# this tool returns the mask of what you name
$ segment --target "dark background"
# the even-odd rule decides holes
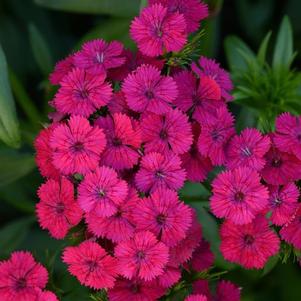
[[[54,92],[47,80],[47,76],[56,62],[78,47],[84,40],[100,37],[109,40],[115,39],[122,40],[127,47],[134,47],[128,36],[128,27],[134,11],[139,11],[139,0],[110,0],[110,8],[96,13],[88,4],[77,12],[54,10],[37,4],[52,2],[48,0],[0,0],[0,41],[8,61],[11,83],[15,98],[22,136],[21,150],[13,151],[0,143],[0,258],[6,258],[13,249],[30,249],[40,261],[49,266],[55,260],[55,275],[50,282],[51,289],[57,286],[67,291],[72,289],[73,293],[62,300],[83,300],[87,292],[65,273],[65,269],[58,261],[57,255],[64,242],[52,240],[45,231],[40,230],[34,219],[34,205],[37,201],[36,190],[42,181],[34,165],[32,142],[38,131],[47,120],[48,102]],[[203,53],[208,56],[217,58],[226,69],[227,65],[224,53],[223,40],[229,35],[236,35],[243,39],[253,50],[257,50],[262,39],[269,30],[276,32],[283,16],[287,14],[293,24],[295,48],[299,52],[293,67],[300,69],[301,35],[301,0],[260,0],[255,1],[239,0],[218,1],[208,1],[213,15],[205,25],[206,31],[202,45]],[[298,265],[290,260],[287,264],[278,263],[276,267],[265,276],[262,271],[247,271],[239,269],[230,272],[226,277],[235,280],[243,289],[243,301],[301,301],[301,273]],[[123,4],[131,9],[130,13],[116,8]],[[82,4],[85,0],[73,1]],[[103,0],[94,0],[95,3]]]

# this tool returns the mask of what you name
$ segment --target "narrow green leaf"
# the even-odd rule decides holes
[[[30,24],[28,30],[29,30],[29,34],[30,42],[34,57],[40,69],[44,75],[44,76],[48,77],[49,74],[52,69],[53,65],[51,55],[49,51],[49,48],[47,44],[42,35],[38,29],[34,24]]]
[[[291,63],[293,58],[293,37],[291,24],[288,17],[286,15],[283,19],[278,33],[276,42],[274,50],[273,63],[272,65],[274,69],[279,70],[279,68],[282,68],[289,69]]]
[[[26,236],[29,230],[30,226],[34,223],[35,219],[33,216],[29,216],[31,217],[20,218],[15,221],[11,222],[0,229],[0,235],[1,247],[0,251],[1,257],[9,255],[13,250],[14,250],[22,243]]]
[[[256,58],[254,52],[239,38],[235,36],[228,36],[225,40],[224,45],[226,53],[228,63],[231,70],[232,71],[234,71],[238,69],[244,71],[242,70],[246,70],[248,66],[246,62],[245,57],[243,57],[241,53],[246,53],[244,54],[252,60]]]
[[[127,17],[139,14],[140,0],[130,0],[126,1],[122,0],[35,0],[35,3],[41,6],[51,9],[60,10],[70,12],[82,13],[97,14],[106,14],[121,17]]]
[[[15,105],[10,86],[8,78],[8,72],[6,59],[3,50],[0,44],[0,138],[3,142],[12,147],[16,148],[20,146],[20,135],[18,121],[17,121]]]
[[[272,32],[270,31],[265,37],[260,46],[257,56],[258,62],[263,65],[265,62],[266,58],[266,54],[268,46],[271,36]]]
[[[276,266],[279,261],[280,257],[277,255],[272,257],[271,257],[266,264],[264,268],[261,276],[263,277],[264,276],[271,272]]]
[[[0,150],[0,187],[9,184],[22,177],[29,173],[35,167],[35,163],[34,158],[32,154],[24,154],[16,152],[17,151]]]
[[[148,0],[140,0],[140,11],[145,7],[147,6]]]

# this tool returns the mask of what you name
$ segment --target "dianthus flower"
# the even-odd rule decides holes
[[[167,8],[159,4],[154,4],[154,5],[144,8],[138,17],[133,20],[130,27],[130,34],[133,40],[136,42],[139,49],[142,53],[148,56],[154,57],[170,51],[180,51],[185,44],[187,39],[186,27],[186,23],[183,15],[177,12],[169,13]]]
[[[38,290],[45,288],[48,278],[48,274],[46,269],[40,264],[35,261],[33,257],[29,252],[18,251],[13,253],[9,259],[5,261],[0,261],[0,300],[7,301],[14,301],[18,300],[27,301],[32,301],[37,299]]]
[[[196,63],[192,63],[191,67],[194,72],[200,77],[204,75],[208,76],[215,80],[217,82],[221,89],[221,94],[223,98],[227,101],[229,101],[233,100],[233,96],[230,93],[233,88],[233,85],[230,76],[230,74],[220,67],[218,63],[215,60],[207,58],[203,56],[199,59],[198,64],[198,66]]]
[[[264,155],[267,153],[270,147],[270,139],[268,136],[264,136],[256,129],[251,129],[247,128],[242,131],[240,135],[235,136],[231,139],[227,148],[226,155],[226,163],[227,167],[231,169],[238,167],[249,167],[255,170],[260,171],[264,167],[265,163]]]
[[[61,178],[60,182],[50,179],[40,187],[38,193],[40,200],[36,207],[36,211],[41,228],[48,229],[50,233],[54,238],[63,239],[71,228],[79,223],[82,217],[82,211],[79,207],[77,202],[74,198],[74,188],[72,183],[65,178]]]
[[[93,172],[87,174],[84,179],[80,184],[78,188],[78,201],[81,208],[86,212],[95,212],[95,214],[101,217],[108,217],[114,215],[118,210],[117,206],[121,204],[125,199],[127,195],[128,191],[127,183],[124,181],[119,179],[117,173],[113,169],[108,167],[103,166],[98,168]]]
[[[147,111],[159,114],[167,113],[170,109],[170,105],[175,99],[178,93],[177,86],[174,80],[168,76],[161,76],[160,70],[153,66],[149,65],[143,65],[127,76],[122,86],[122,90],[124,93],[128,106],[135,112],[142,112]]]
[[[155,234],[157,238],[168,246],[173,246],[186,237],[186,234],[192,222],[192,212],[190,207],[189,207],[179,200],[176,192],[171,190],[158,188],[159,189],[152,192],[148,198],[144,198],[137,204],[135,209],[132,214],[136,226],[138,230],[148,230]]]
[[[125,58],[123,55],[123,45],[117,41],[113,41],[108,43],[101,39],[91,41],[87,42],[83,45],[81,50],[75,54],[74,59],[75,64],[80,68],[84,69],[88,72],[94,75],[100,76],[101,74],[105,74],[108,69],[115,68],[120,66],[125,63]]]
[[[143,157],[140,164],[140,168],[135,177],[135,182],[138,189],[143,192],[151,192],[159,188],[166,188],[174,190],[177,190],[183,186],[186,177],[186,173],[181,167],[181,162],[180,158],[176,155],[172,154],[165,156],[159,153],[154,152],[148,154]]]
[[[277,186],[270,186],[269,189],[270,193],[269,202],[269,207],[272,211],[271,218],[272,223],[279,226],[283,225],[289,222],[293,216],[298,206],[299,189],[293,182],[288,184],[281,187]]]
[[[55,294],[49,291],[40,291],[38,295],[37,301],[59,301]]]
[[[49,79],[51,84],[55,85],[59,85],[63,78],[75,67],[74,60],[74,54],[72,54],[60,61],[55,65],[54,71],[50,74]]]
[[[240,289],[235,285],[229,281],[228,281],[223,280],[218,283],[216,291],[216,298],[213,300],[218,301],[240,301]]]
[[[199,246],[194,250],[191,261],[190,261],[192,269],[196,271],[201,271],[205,270],[209,268],[213,265],[214,260],[214,256],[211,250],[210,251],[210,246],[208,242],[203,239],[202,239]]]
[[[170,266],[168,263],[164,270],[163,274],[159,275],[156,279],[158,282],[160,287],[166,288],[170,288],[171,287],[179,281],[181,277],[181,268],[179,267]]]
[[[68,264],[68,271],[79,280],[80,283],[91,288],[95,289],[110,288],[114,286],[115,279],[117,276],[117,268],[116,259],[107,254],[105,250],[101,246],[95,242],[89,241],[84,241],[78,246],[65,248],[62,258],[64,263]]]
[[[269,227],[268,221],[266,220],[264,216],[258,215],[251,223],[239,226],[228,220],[224,222],[221,228],[221,244],[220,249],[225,259],[231,262],[237,263],[248,269],[254,268],[259,269],[263,268],[270,257],[278,253],[280,242],[278,236]]]
[[[104,149],[106,144],[106,139],[102,129],[97,126],[91,126],[88,120],[79,116],[71,116],[67,124],[61,124],[55,127],[50,138],[50,145],[53,151],[53,165],[64,174],[70,174],[79,173],[84,174],[95,169],[98,165],[100,159],[100,155]]]
[[[225,162],[226,158],[225,149],[228,142],[230,138],[234,135],[235,131],[233,124],[234,124],[234,119],[232,115],[228,112],[226,108],[222,107],[217,110],[215,115],[211,115],[207,114],[207,117],[201,125],[202,125],[198,143],[198,148],[201,154],[206,157],[209,157],[214,165],[221,165]]]
[[[160,3],[164,6],[167,7],[169,12],[172,13],[176,11],[183,15],[185,19],[187,26],[187,32],[190,33],[196,31],[200,25],[200,21],[208,17],[208,8],[207,4],[203,3],[202,1],[196,0],[159,0],[149,0],[149,6],[156,3]]]
[[[115,249],[115,255],[119,262],[119,273],[130,280],[136,276],[140,279],[147,281],[153,280],[157,276],[162,274],[167,263],[169,255],[168,253],[169,249],[166,245],[156,239],[155,235],[148,231],[142,231],[136,233],[130,240],[118,243]]]
[[[193,294],[195,295],[191,295],[186,298],[185,297],[185,301],[206,301],[208,300],[206,296],[198,294]]]
[[[214,180],[212,184],[213,190],[213,194],[210,200],[210,206],[214,215],[220,218],[226,218],[239,225],[250,223],[258,213],[267,207],[269,194],[267,188],[261,184],[259,174],[255,171],[246,167],[242,167],[220,173]]]
[[[95,111],[108,103],[112,95],[112,88],[105,80],[105,74],[101,74],[97,76],[88,74],[84,69],[75,68],[63,78],[60,84],[61,86],[54,98],[53,105],[58,111],[67,114],[75,114],[87,117]]]
[[[115,113],[112,117],[109,116],[105,117],[101,117],[96,120],[95,124],[104,130],[104,132],[106,135],[107,145],[104,151],[101,156],[100,164],[104,165],[109,166],[118,170],[126,169],[131,168],[137,163],[139,158],[138,149],[141,144],[141,135],[140,130],[134,123],[131,118],[124,114],[119,113]]]
[[[160,152],[166,154],[171,151],[176,154],[182,154],[187,151],[188,151],[191,145],[192,141],[191,125],[188,121],[188,117],[179,110],[177,109],[171,109],[165,114],[160,116],[155,114],[148,114],[143,118],[141,122],[142,138],[145,143],[145,149],[146,153],[153,152]]]

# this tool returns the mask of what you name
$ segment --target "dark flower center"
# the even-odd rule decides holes
[[[144,259],[145,259],[145,253],[142,251],[138,251],[136,255],[138,260],[140,261]]]
[[[158,170],[155,174],[157,178],[161,178],[161,179],[165,177],[165,176],[162,171]]]
[[[273,159],[271,163],[272,166],[277,168],[281,166],[282,165],[282,161],[281,158],[277,157],[273,158]]]
[[[282,204],[282,200],[280,198],[276,197],[275,198],[273,201],[274,206],[278,207]]]
[[[164,140],[168,137],[167,131],[163,129],[162,129],[160,133],[161,134],[159,134],[161,139]]]
[[[56,207],[56,213],[61,214],[64,212],[65,207],[63,203],[59,202]]]
[[[98,196],[101,198],[105,197],[106,194],[104,190],[103,189],[99,189],[98,192]]]
[[[150,100],[151,99],[155,98],[154,97],[154,93],[150,90],[147,90],[145,93],[145,97]]]
[[[84,148],[84,146],[82,142],[77,142],[73,144],[73,149],[76,151],[82,151]]]
[[[16,280],[16,285],[15,283],[16,287],[16,290],[20,290],[24,289],[27,285],[26,279],[23,277],[21,278],[20,278]]]
[[[243,148],[242,147],[241,151],[244,156],[249,157],[252,155],[252,151],[247,147]]]
[[[244,240],[245,244],[250,245],[252,245],[255,240],[253,236],[249,234],[247,234],[244,236]]]
[[[166,220],[166,216],[163,214],[159,214],[156,218],[157,221],[159,225],[161,225],[165,224]]]
[[[102,64],[104,61],[104,54],[102,51],[101,53],[97,52],[96,57],[96,62]]]
[[[88,265],[89,271],[90,272],[91,272],[95,271],[98,266],[97,262],[92,260],[87,260],[86,263],[87,267]]]
[[[122,144],[122,142],[120,138],[115,137],[112,141],[113,145],[116,146],[121,146]]]
[[[215,141],[221,140],[223,137],[218,129],[214,129],[211,134],[212,139]]]
[[[136,283],[134,284],[132,284],[131,287],[131,291],[136,294],[140,292],[140,286]]]
[[[236,192],[234,196],[234,200],[237,202],[242,202],[243,201],[245,196],[244,193],[243,193],[239,191],[237,192]]]

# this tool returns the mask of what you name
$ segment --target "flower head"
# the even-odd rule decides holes
[[[258,215],[251,223],[239,226],[228,220],[224,222],[221,228],[221,252],[225,259],[241,265],[247,269],[251,269],[254,268],[259,269],[263,268],[268,259],[279,251],[280,242],[278,237],[269,227],[268,221],[266,220],[264,216]]]
[[[65,237],[69,230],[71,228],[79,223],[82,217],[82,211],[74,198],[74,189],[73,185],[70,181],[63,177],[60,182],[50,179],[40,187],[38,193],[40,200],[36,207],[37,214],[40,225],[44,229],[48,229],[50,233],[54,238],[61,239]]]
[[[195,295],[191,295],[186,298],[185,297],[185,301],[206,301],[208,300],[206,296],[198,294],[193,294]]]
[[[218,283],[216,291],[216,301],[240,301],[240,289],[230,281],[223,280]]]
[[[209,268],[213,265],[214,259],[214,255],[210,249],[210,246],[208,242],[203,239],[202,239],[199,246],[194,250],[191,261],[191,267],[196,271],[201,271],[205,270]]]
[[[118,243],[115,249],[115,255],[119,262],[119,271],[125,278],[131,279],[136,276],[142,280],[149,281],[162,274],[168,261],[168,247],[164,244],[156,239],[155,235],[148,231],[142,231],[136,233],[130,240]]]
[[[137,44],[140,51],[145,55],[153,57],[164,54],[164,52],[177,51],[181,50],[187,39],[185,17],[177,12],[169,13],[167,8],[159,4],[155,4],[143,9],[139,16],[134,19],[131,24],[130,31],[131,37]]]
[[[115,279],[117,275],[117,268],[116,259],[107,254],[105,250],[98,244],[94,242],[90,241],[84,241],[78,246],[65,248],[62,258],[64,263],[68,264],[68,271],[79,280],[80,283],[91,288],[95,289],[110,288],[114,286]]]
[[[75,67],[74,60],[74,54],[72,54],[60,61],[55,65],[55,67],[54,71],[50,74],[49,79],[52,85],[59,85],[64,77]]]
[[[80,184],[78,188],[78,201],[81,208],[86,212],[93,212],[97,215],[101,217],[108,217],[113,215],[118,211],[117,206],[121,204],[127,196],[128,190],[127,183],[124,181],[119,179],[117,173],[112,169],[108,167],[103,166],[96,169],[95,172],[88,173]]]
[[[269,194],[267,188],[261,184],[259,174],[255,171],[246,167],[242,167],[220,173],[215,179],[212,184],[213,190],[213,194],[210,200],[210,206],[214,215],[220,218],[226,218],[237,224],[246,224],[251,222],[259,212],[261,212],[267,206]]]
[[[55,294],[49,291],[40,291],[40,293],[38,295],[37,301],[59,301]]]
[[[106,139],[102,129],[97,126],[91,126],[88,120],[79,116],[72,116],[67,124],[61,124],[55,127],[50,138],[50,145],[53,151],[53,165],[64,174],[68,174],[79,173],[84,174],[97,167],[100,159],[100,155],[104,149],[106,144]]]
[[[169,111],[170,107],[169,105],[176,99],[178,91],[176,84],[172,78],[167,76],[160,76],[160,70],[153,66],[149,65],[142,65],[135,70],[135,71],[128,75],[123,84],[122,89],[125,95],[128,106],[135,112],[140,112],[148,111],[159,114],[163,114]]]

